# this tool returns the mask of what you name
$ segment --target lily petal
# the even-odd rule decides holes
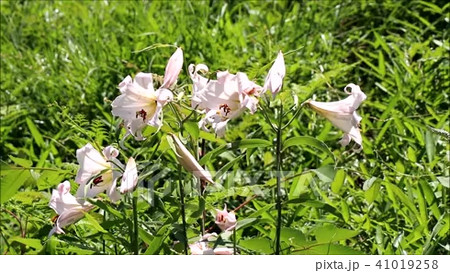
[[[273,97],[275,97],[277,93],[281,90],[282,86],[283,78],[285,77],[286,71],[283,53],[280,50],[275,61],[268,73],[266,77],[265,82],[263,89],[264,91],[269,90],[272,92]]]
[[[169,134],[168,136],[171,137],[175,146],[177,158],[180,163],[186,170],[190,172],[196,177],[202,181],[210,182],[211,183],[215,183],[212,179],[212,175],[201,166],[194,157],[187,149],[177,136],[173,134]]]
[[[351,139],[355,141],[362,149],[362,139],[359,127],[362,118],[355,112],[363,101],[367,98],[358,85],[350,84],[343,89],[351,88],[351,94],[346,98],[342,100],[334,102],[318,102],[311,100],[306,101],[311,107],[315,111],[326,118],[335,126],[342,130],[345,134],[340,143],[344,146],[348,145]]]
[[[162,84],[161,88],[169,88],[175,84],[182,68],[183,62],[183,52],[181,48],[177,48],[175,52],[170,58],[166,67],[165,72],[163,86]]]
[[[136,186],[138,181],[138,177],[137,168],[135,161],[133,157],[130,157],[128,160],[122,179],[120,189],[120,193],[124,194],[125,193],[132,191]]]

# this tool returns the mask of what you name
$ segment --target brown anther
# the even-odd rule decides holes
[[[225,111],[225,116],[226,116],[231,112],[231,108],[226,104],[221,104],[219,107],[219,109],[222,109],[223,108],[224,113]]]
[[[52,217],[51,220],[53,223],[57,223],[56,222],[59,217],[59,215],[56,215]]]
[[[142,117],[144,122],[145,122],[145,120],[147,116],[147,112],[143,109],[140,109],[142,110],[136,112],[136,118],[141,117]]]
[[[100,177],[96,177],[93,181],[93,184],[96,185],[102,182],[103,182],[103,180],[102,176],[98,176]]]

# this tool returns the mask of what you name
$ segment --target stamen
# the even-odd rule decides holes
[[[52,223],[56,223],[56,222],[59,217],[59,215],[55,215],[55,216],[51,218]]]
[[[93,184],[96,185],[102,182],[103,182],[103,180],[102,176],[98,176],[100,177],[96,177],[93,181]]]
[[[231,112],[231,108],[226,104],[221,104],[219,107],[219,109],[222,109],[223,108],[224,113],[225,111],[225,116],[226,116]]]
[[[142,117],[144,122],[145,122],[145,120],[147,116],[147,112],[143,109],[140,109],[142,110],[136,112],[136,118],[141,117]]]

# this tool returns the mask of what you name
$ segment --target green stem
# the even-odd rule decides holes
[[[277,213],[276,240],[276,249],[275,254],[278,255],[280,254],[280,250],[281,244],[280,245],[281,229],[281,225],[282,219],[281,212],[282,214],[281,193],[281,164],[282,158],[281,154],[282,148],[282,119],[283,107],[281,104],[280,108],[279,119],[279,123],[277,131],[276,145],[276,162],[277,194],[276,205],[277,209]]]
[[[137,196],[133,196],[132,198],[133,210],[133,220],[134,224],[133,241],[132,239],[133,245],[133,249],[134,255],[138,255],[139,253],[138,231],[138,223],[137,204]]]
[[[199,206],[202,207],[202,204],[204,208],[205,199],[206,199],[204,194],[205,190],[204,183],[202,180],[199,180],[200,187]],[[201,227],[201,231],[202,237],[205,233],[205,229],[206,215],[206,211],[204,210],[202,212]],[[203,157],[204,153],[205,155],[206,146],[205,139],[202,139],[201,146],[201,156]],[[198,154],[198,150],[197,149],[196,154]]]
[[[233,233],[233,254],[236,255],[236,228],[234,228]]]
[[[106,243],[104,238],[102,234],[102,244],[103,254],[106,254]],[[103,212],[103,222],[106,222],[106,213],[107,213],[105,209]]]
[[[184,193],[184,189],[182,176],[181,165],[178,165],[179,183],[179,190],[180,200],[181,212],[183,231],[183,237],[184,241],[183,243],[185,255],[188,255],[188,246],[187,248],[188,242],[187,238],[186,225],[186,216],[185,212]]]

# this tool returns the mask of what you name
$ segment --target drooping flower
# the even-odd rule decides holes
[[[359,129],[361,118],[356,112],[361,103],[366,99],[366,95],[361,90],[359,86],[352,83],[347,85],[344,89],[347,93],[347,88],[351,89],[350,95],[346,98],[342,100],[334,102],[318,102],[311,100],[306,101],[312,109],[329,120],[332,124],[340,129],[345,133],[340,142],[343,146],[347,146],[352,139],[360,146],[360,151],[362,148],[362,137]]]
[[[202,167],[194,157],[187,149],[181,141],[177,136],[173,134],[168,135],[172,140],[175,147],[175,152],[179,162],[186,170],[190,172],[196,177],[202,181],[213,183],[212,176],[209,172]]]
[[[280,50],[275,61],[268,73],[266,77],[263,89],[263,91],[270,90],[272,93],[273,97],[275,97],[277,93],[281,90],[282,86],[283,78],[285,77],[286,71],[284,59],[283,54]]]
[[[229,231],[233,230],[236,226],[237,223],[235,213],[233,212],[228,212],[227,209],[226,204],[225,207],[223,211],[216,209],[217,215],[216,213],[216,218],[215,222],[219,227],[222,231]]]
[[[206,114],[203,119],[199,122],[199,126],[205,131],[209,131],[208,126],[212,128],[218,137],[224,136],[226,127],[229,120],[237,117],[243,113],[248,108],[252,114],[257,110],[258,98],[262,89],[262,87],[249,80],[246,74],[239,72],[236,74],[231,74],[227,71],[219,71],[217,74],[217,80],[210,80],[200,75],[199,72],[208,72],[208,67],[203,64],[196,65],[192,64],[189,67],[189,71],[193,84],[192,107],[196,108],[199,110],[204,110]]]
[[[136,186],[138,181],[138,177],[137,168],[134,158],[130,157],[128,160],[125,170],[123,174],[120,189],[120,193],[123,194],[132,191]]]
[[[65,233],[62,228],[73,223],[74,223],[82,218],[86,212],[92,209],[94,206],[82,200],[77,200],[70,192],[71,187],[69,181],[64,181],[58,185],[57,189],[53,189],[51,199],[49,205],[58,215],[56,219],[55,224],[53,228],[49,233],[49,237],[53,235],[56,231],[57,234]]]
[[[119,84],[119,89],[121,93],[112,103],[112,115],[121,117],[124,121],[124,124],[127,130],[126,136],[133,135],[136,140],[144,140],[142,133],[143,128],[148,125],[159,128],[162,124],[162,119],[161,115],[163,106],[173,99],[173,95],[169,88],[175,84],[182,67],[183,61],[183,52],[179,47],[174,54],[170,58],[165,71],[164,81],[160,88],[155,91],[153,84],[153,78],[151,73],[138,73],[133,80],[129,75]]]
[[[200,238],[200,240],[194,243],[189,245],[190,250],[192,255],[233,255],[233,249],[232,249],[225,247],[221,247],[211,248],[210,245],[211,244],[210,239],[218,238],[216,233],[208,233],[206,234]]]
[[[120,171],[117,170],[118,167],[123,169],[123,164],[116,158],[120,152],[111,146],[109,146],[103,149],[103,155],[98,151],[89,143],[77,150],[77,159],[80,166],[75,181],[80,185],[77,192],[76,196],[82,199],[94,197],[96,195],[105,191],[113,202],[114,202],[120,199],[120,195],[116,189],[116,184],[117,180],[121,175]]]

